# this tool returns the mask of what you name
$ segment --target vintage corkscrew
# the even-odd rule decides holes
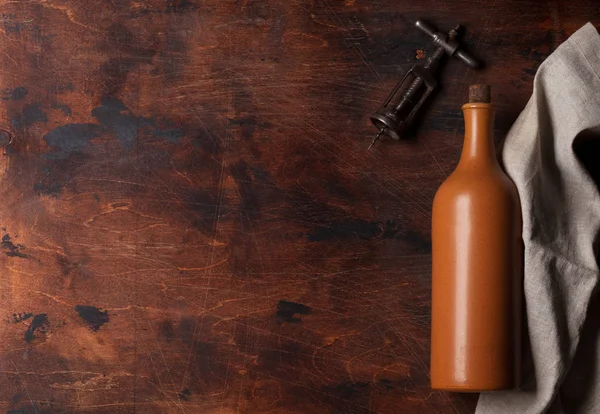
[[[381,136],[385,135],[395,140],[399,140],[406,129],[414,120],[416,115],[438,85],[435,76],[436,70],[444,55],[454,56],[471,68],[476,68],[480,66],[478,61],[461,49],[457,39],[461,25],[457,26],[446,35],[438,31],[427,23],[421,20],[417,20],[415,26],[431,37],[437,47],[432,55],[422,64],[416,64],[410,69],[389,95],[380,109],[371,116],[371,120],[379,131],[369,146],[369,150]]]

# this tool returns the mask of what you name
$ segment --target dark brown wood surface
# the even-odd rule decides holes
[[[456,165],[462,143],[463,125],[460,109],[470,83],[490,83],[497,109],[496,138],[500,141],[528,100],[537,66],[568,36],[587,21],[600,22],[600,10],[593,1],[346,1],[33,0],[1,2],[0,70],[2,121],[17,137],[0,160],[0,238],[0,411],[8,413],[471,413],[477,397],[434,392],[428,388],[430,277],[430,207],[436,188]],[[457,61],[446,64],[442,86],[413,140],[366,149],[375,131],[368,119],[406,69],[433,49],[429,40],[412,26],[416,18],[427,18],[446,31],[459,21],[468,28],[465,43],[488,64],[484,71],[470,71]]]

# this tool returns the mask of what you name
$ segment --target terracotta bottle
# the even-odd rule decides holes
[[[434,199],[432,217],[432,324],[431,347],[431,388],[455,391],[476,391],[508,389],[518,387],[520,353],[522,269],[521,214],[517,191],[513,183],[502,170],[495,155],[493,140],[493,126],[494,114],[490,99],[490,87],[486,85],[472,85],[469,91],[469,103],[462,106],[465,122],[465,138],[459,165],[440,187]]]

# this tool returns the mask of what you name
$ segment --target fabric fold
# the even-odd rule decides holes
[[[587,139],[600,141],[600,37],[592,24],[588,23],[576,32],[542,63],[534,79],[533,96],[509,132],[502,150],[502,158],[506,171],[518,189],[523,213],[524,269],[525,306],[530,348],[530,358],[525,363],[523,390],[482,394],[477,407],[477,414],[600,412],[600,393],[597,385],[589,385],[586,393],[576,397],[582,376],[577,373],[585,369],[577,364],[589,364],[593,361],[574,357],[584,352],[579,349],[588,345],[579,341],[587,318],[600,318],[589,312],[590,304],[596,296],[599,275],[597,251],[600,228],[600,198],[598,187],[585,164],[578,157],[574,148],[583,133]],[[585,354],[594,356],[594,362],[600,354],[600,341],[595,341],[599,333],[591,331],[584,336],[596,348],[592,351],[586,348]],[[596,377],[587,380],[599,382],[597,365],[593,365]]]

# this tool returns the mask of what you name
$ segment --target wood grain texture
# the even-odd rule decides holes
[[[148,1],[29,0],[1,2],[0,47],[0,115],[17,139],[0,159],[0,237],[0,410],[9,413],[472,413],[477,397],[433,392],[428,388],[430,277],[430,208],[435,190],[456,164],[462,143],[463,125],[460,109],[471,83],[490,83],[497,109],[496,136],[500,141],[528,99],[537,66],[569,35],[589,20],[598,22],[600,11],[592,1],[423,1],[152,0]],[[442,80],[444,87],[428,110],[415,140],[366,148],[374,131],[368,118],[405,70],[433,48],[411,24],[424,17],[446,30],[461,21],[469,30],[464,41],[488,66],[484,71],[468,71],[458,62],[448,62]]]

